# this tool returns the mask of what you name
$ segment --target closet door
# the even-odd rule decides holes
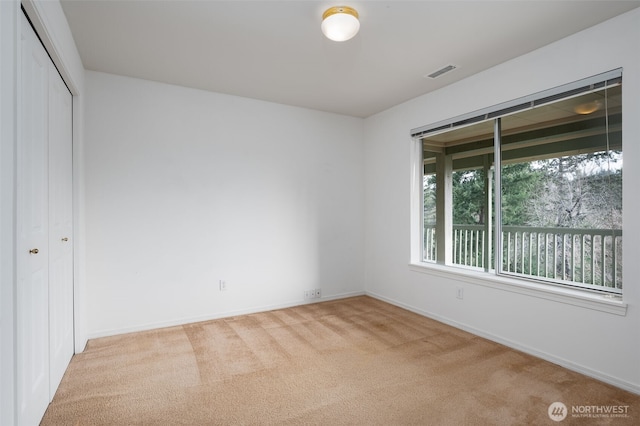
[[[72,151],[72,96],[24,15],[21,22],[19,142],[17,152],[17,224],[18,240],[17,334],[17,379],[18,425],[37,425],[54,395],[73,354],[73,326]]]
[[[21,23],[21,63],[19,100],[20,110],[19,139],[17,153],[17,291],[17,385],[18,425],[37,425],[49,404],[49,345],[48,236],[48,115],[49,58],[24,16]]]
[[[49,308],[50,350],[50,399],[52,399],[73,354],[73,254],[72,227],[73,223],[72,212],[72,96],[54,66],[50,63],[49,84]]]

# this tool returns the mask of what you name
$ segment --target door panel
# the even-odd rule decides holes
[[[50,399],[52,399],[73,354],[73,274],[72,203],[72,97],[54,66],[50,63],[49,106],[49,302],[50,334]]]
[[[49,58],[24,17],[21,23],[20,123],[17,156],[17,306],[17,375],[18,423],[22,425],[38,424],[49,402],[49,329],[48,258],[48,107],[47,96],[49,81]]]

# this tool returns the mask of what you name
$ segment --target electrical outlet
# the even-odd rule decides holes
[[[226,291],[227,289],[227,282],[224,280],[219,280],[219,290],[222,291]]]
[[[305,290],[304,293],[304,298],[305,300],[310,299],[314,299],[321,298],[321,289],[312,289],[310,290]]]
[[[457,291],[456,296],[457,298],[462,300],[464,297],[464,292],[462,287],[457,287]]]

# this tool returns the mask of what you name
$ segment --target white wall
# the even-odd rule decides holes
[[[365,260],[366,269],[365,290],[370,294],[535,354],[542,357],[640,393],[640,286],[636,277],[640,276],[640,246],[634,236],[640,235],[640,222],[633,213],[640,209],[640,198],[634,195],[640,179],[640,97],[640,8],[626,14],[430,94],[417,98],[365,120],[365,179],[366,183]],[[626,317],[484,286],[436,273],[421,273],[409,268],[410,256],[410,179],[411,155],[414,145],[409,136],[410,129],[473,111],[623,66],[623,147],[625,160],[624,185],[624,299],[628,304]],[[457,286],[464,288],[464,300],[455,299]]]
[[[87,72],[86,144],[87,292],[88,330],[92,337],[303,303],[303,290],[321,288],[323,299],[363,293],[363,171],[362,146],[363,120],[342,116],[96,72]],[[229,289],[220,292],[218,282],[225,279]]]
[[[16,366],[15,351],[16,324],[15,317],[16,275],[16,237],[15,233],[16,215],[15,176],[17,137],[17,113],[16,108],[18,93],[17,86],[18,64],[17,57],[19,42],[18,31],[19,5],[17,1],[0,1],[0,209],[0,424],[10,425],[15,423],[15,401]]]

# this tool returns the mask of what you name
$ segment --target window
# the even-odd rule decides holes
[[[483,111],[412,131],[412,135],[421,141],[423,174],[422,207],[422,261],[478,270],[496,274],[613,294],[622,294],[622,78],[620,69]]]

